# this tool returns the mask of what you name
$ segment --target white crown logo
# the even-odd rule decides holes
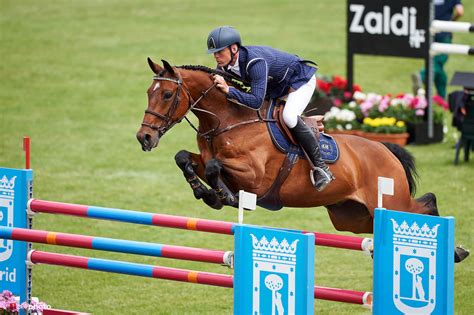
[[[269,242],[264,235],[260,240],[252,234],[250,234],[252,238],[252,245],[254,249],[259,250],[272,252],[276,252],[290,254],[295,254],[297,247],[297,243],[299,240],[292,241],[291,246],[285,238],[280,244],[275,237]]]
[[[5,174],[2,179],[0,181],[0,188],[12,190],[14,189],[16,176],[12,177],[9,181]]]
[[[434,227],[430,228],[426,223],[420,228],[415,221],[410,227],[406,221],[403,221],[401,225],[396,221],[392,218],[393,228],[393,232],[398,235],[414,236],[419,237],[425,238],[436,239],[438,231],[439,224],[435,225]]]

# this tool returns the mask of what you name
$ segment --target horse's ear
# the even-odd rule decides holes
[[[162,59],[162,62],[164,67],[171,75],[175,75],[174,69],[173,68],[167,61]]]
[[[159,74],[161,72],[162,68],[160,65],[156,64],[148,57],[147,60],[149,65],[151,69],[155,74]]]

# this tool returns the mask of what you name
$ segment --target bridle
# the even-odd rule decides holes
[[[178,87],[174,96],[172,105],[166,114],[164,115],[148,109],[145,110],[145,114],[150,114],[164,121],[166,124],[159,126],[143,122],[141,125],[152,129],[158,131],[158,137],[162,136],[176,124],[185,119],[196,132],[198,136],[202,137],[210,143],[214,137],[237,127],[249,124],[260,122],[274,121],[276,120],[263,118],[259,110],[257,113],[258,118],[233,124],[221,129],[219,129],[221,122],[217,115],[207,110],[196,107],[201,100],[217,85],[214,83],[207,89],[203,92],[201,92],[201,96],[196,100],[193,99],[188,88],[182,79],[178,71],[178,79],[168,78],[157,75],[153,75],[153,80],[162,81],[167,81],[175,83]],[[217,119],[217,126],[205,132],[200,132],[187,117],[187,114],[191,111],[198,111],[210,115]],[[176,111],[180,102],[180,95],[183,88],[188,98],[188,107],[184,115],[179,119],[173,122],[172,117]]]
[[[181,122],[183,118],[187,120],[191,125],[195,129],[196,129],[191,123],[186,116],[191,110],[195,109],[195,107],[216,85],[216,83],[212,84],[206,91],[202,92],[201,96],[195,101],[193,99],[188,88],[180,77],[178,79],[168,78],[162,77],[157,75],[153,75],[153,80],[162,81],[167,81],[175,83],[178,87],[177,89],[171,105],[167,113],[163,115],[157,112],[147,109],[145,110],[145,114],[149,114],[154,116],[164,121],[166,124],[159,126],[155,125],[144,122],[140,125],[145,126],[157,131],[159,137],[163,136],[164,134],[176,124]],[[176,111],[180,102],[180,95],[183,87],[185,91],[188,98],[188,107],[185,114],[179,119],[173,122],[172,118]]]

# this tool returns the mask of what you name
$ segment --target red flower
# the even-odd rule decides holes
[[[360,93],[362,91],[361,87],[357,84],[354,84],[353,87],[353,92],[359,91]]]
[[[8,307],[9,309],[7,310],[16,310],[17,307],[16,302],[12,302],[10,303],[9,303]]]
[[[395,98],[400,99],[404,97],[404,93],[400,93],[396,95]]]
[[[318,79],[317,81],[317,85],[318,89],[322,91],[327,94],[329,94],[330,91],[332,86],[331,83],[323,81]]]
[[[334,76],[332,82],[334,87],[338,89],[343,90],[345,89],[347,85],[347,81],[343,78],[339,76]]]

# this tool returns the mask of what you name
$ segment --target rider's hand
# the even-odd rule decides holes
[[[217,88],[218,88],[226,94],[230,93],[229,92],[229,87],[222,76],[218,75],[214,75],[213,80],[214,78],[214,83],[216,83]]]

